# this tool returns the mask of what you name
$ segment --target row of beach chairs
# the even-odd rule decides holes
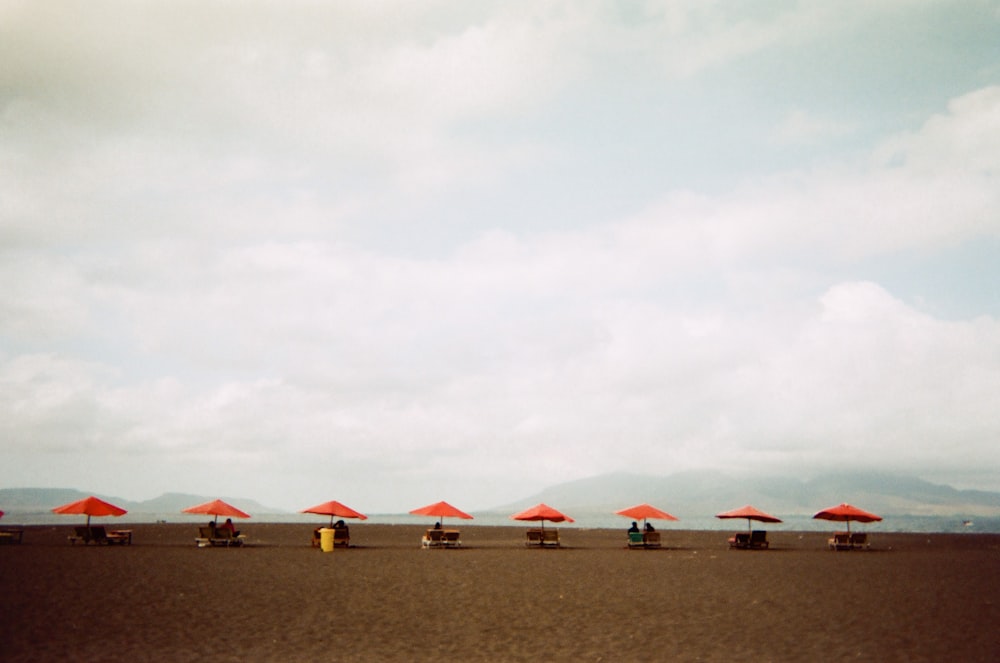
[[[865,550],[869,548],[868,534],[864,532],[837,532],[828,541],[829,548],[833,550]]]
[[[107,531],[104,526],[78,526],[74,528],[74,534],[68,537],[71,544],[81,542],[87,545],[94,543],[98,545],[131,545],[131,530],[117,530]]]

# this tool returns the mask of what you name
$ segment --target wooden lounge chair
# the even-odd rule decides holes
[[[645,546],[644,536],[642,532],[628,532],[628,548],[644,548]]]
[[[235,535],[231,530],[222,528],[216,528],[214,537],[210,540],[213,546],[222,546],[231,547],[244,545],[245,535]]]
[[[338,547],[343,548],[348,548],[350,544],[350,539],[349,528],[345,527],[334,528],[334,540],[333,544],[336,549]]]
[[[735,534],[729,538],[728,543],[730,548],[738,548],[745,549],[749,547],[750,539],[750,533],[745,532],[741,532]]]
[[[211,542],[215,535],[214,527],[210,526],[201,526],[199,529],[199,535],[195,538],[196,544],[200,547],[206,547],[212,545]]]
[[[422,547],[426,548],[439,547],[443,547],[444,530],[438,529],[427,529],[422,540]]]
[[[751,533],[748,543],[748,548],[759,549],[765,549],[769,548],[769,542],[767,539],[767,532],[763,530],[753,530]]]
[[[90,529],[90,541],[100,545],[122,545],[131,543],[131,538],[129,534],[123,534],[115,532],[108,532],[104,526],[92,526]]]
[[[846,532],[837,532],[828,541],[828,545],[831,550],[850,550],[852,546],[851,547],[850,535]]]
[[[643,543],[645,548],[651,549],[660,548],[661,544],[660,532],[652,531],[643,532]]]
[[[870,545],[868,541],[867,533],[863,532],[853,532],[849,537],[851,549],[862,549],[867,550]]]
[[[82,542],[85,544],[89,544],[91,537],[90,528],[85,526],[76,526],[74,529],[74,534],[69,536],[68,539],[72,545],[78,542]]]
[[[112,530],[107,532],[107,539],[110,544],[127,545],[132,545],[132,530],[118,529],[120,530]]]
[[[22,543],[24,529],[18,528],[2,528],[0,531],[0,544],[18,544]]]
[[[103,526],[92,526],[90,529],[90,539],[97,544],[109,544],[109,542],[106,530]]]
[[[548,529],[543,530],[542,543],[541,541],[543,547],[560,547],[559,531],[555,529]]]
[[[537,528],[527,529],[525,544],[527,546],[541,546],[543,542],[543,530]]]
[[[199,536],[195,538],[196,544],[200,547],[216,546],[223,547],[235,547],[242,546],[246,538],[244,534],[234,536],[230,530],[226,529],[220,529],[210,526],[203,526],[199,528]]]
[[[461,547],[460,533],[459,530],[444,530],[444,534],[442,538],[442,545],[445,547]]]

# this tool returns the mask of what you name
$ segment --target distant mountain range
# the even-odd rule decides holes
[[[159,514],[180,513],[182,509],[215,499],[217,497],[177,493],[166,493],[153,499],[142,501],[134,501],[115,496],[64,488],[0,488],[0,508],[9,513],[39,513],[48,512],[54,507],[93,495],[127,510],[131,514]],[[249,513],[284,513],[281,509],[269,508],[251,499],[234,497],[221,497],[224,501]]]
[[[545,502],[574,516],[605,515],[634,504],[648,502],[681,518],[709,517],[718,512],[749,504],[776,515],[810,515],[827,506],[848,502],[883,516],[917,516],[1000,517],[1000,492],[961,490],[912,477],[880,473],[829,474],[805,481],[786,477],[763,477],[737,478],[718,472],[687,472],[664,476],[652,476],[624,473],[607,474],[554,485],[536,494],[480,512],[508,515],[539,502]],[[215,498],[201,495],[167,493],[151,500],[137,501],[72,489],[32,488],[0,488],[0,508],[12,515],[18,513],[47,513],[54,507],[94,494],[127,510],[132,516],[178,514],[183,509]],[[249,498],[223,497],[225,501],[254,515],[289,515],[286,510],[265,506]]]
[[[1000,492],[961,490],[912,477],[878,473],[829,474],[805,481],[786,477],[735,478],[719,472],[685,472],[661,477],[622,473],[608,474],[554,485],[534,495],[490,510],[499,513],[510,513],[541,502],[575,514],[608,513],[637,503],[648,502],[681,518],[711,515],[750,503],[770,513],[785,515],[811,515],[828,506],[846,502],[883,515],[934,516],[1000,516]]]

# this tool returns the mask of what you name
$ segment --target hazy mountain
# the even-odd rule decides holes
[[[0,503],[6,511],[47,511],[54,507],[88,497],[92,495],[127,509],[132,502],[119,497],[96,493],[89,493],[75,489],[59,488],[5,488],[0,490]]]
[[[174,493],[167,493],[153,499],[141,501],[133,501],[118,497],[73,489],[55,488],[0,488],[0,503],[5,511],[12,513],[21,512],[31,512],[35,513],[48,512],[54,507],[93,495],[125,509],[132,515],[180,513],[186,507],[216,499],[216,496],[210,496]],[[252,514],[276,514],[287,513],[283,510],[265,506],[249,498],[231,497],[220,497],[225,501],[240,509]]]
[[[912,477],[881,473],[828,474],[805,480],[786,477],[734,477],[718,472],[686,472],[665,476],[653,476],[625,473],[606,474],[554,485],[537,493],[489,510],[507,515],[542,501],[574,515],[605,514],[642,502],[648,502],[681,518],[704,517],[749,503],[778,515],[811,515],[822,508],[846,501],[884,516],[1000,516],[1000,492],[961,490]],[[138,502],[74,489],[36,488],[0,488],[0,507],[11,513],[46,513],[56,506],[94,494],[129,511],[133,516],[177,514],[184,508],[213,499],[217,496],[168,493],[153,499]],[[249,498],[221,497],[227,502],[255,516],[288,513],[284,510],[265,506]]]
[[[773,513],[792,515],[810,515],[827,506],[848,502],[883,515],[938,515],[995,516],[1000,514],[1000,493],[957,489],[912,477],[877,473],[829,474],[805,481],[786,477],[765,477],[735,478],[719,472],[687,472],[661,477],[623,473],[602,475],[551,486],[536,494],[495,508],[490,511],[508,513],[542,502],[573,513],[608,513],[637,503],[648,502],[680,517],[703,516],[749,504]]]

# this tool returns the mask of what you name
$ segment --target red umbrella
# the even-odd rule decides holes
[[[748,531],[752,529],[751,521],[755,520],[760,522],[771,523],[780,523],[782,521],[776,517],[761,511],[749,505],[740,508],[717,514],[716,517],[722,519],[744,518],[748,520]]]
[[[86,514],[87,518],[86,525],[90,527],[90,520],[91,516],[120,516],[128,512],[126,510],[104,501],[94,496],[89,497],[56,507],[51,510],[58,514]]]
[[[847,523],[847,530],[850,531],[850,522],[855,521],[865,523],[881,521],[881,517],[846,503],[843,503],[839,505],[825,509],[815,514],[813,518]]]
[[[321,515],[330,515],[331,528],[332,526],[334,517],[345,518],[356,518],[362,520],[366,520],[367,516],[350,508],[337,501],[331,501],[308,508],[300,512]]]
[[[221,500],[217,499],[212,501],[186,508],[181,511],[185,513],[211,515],[215,516],[215,522],[217,522],[219,516],[235,517],[240,518],[250,518],[250,515]]]
[[[473,519],[473,516],[460,510],[444,501],[436,503],[412,510],[408,513],[415,515],[424,515],[437,517],[442,519],[446,517],[455,517],[465,519]]]
[[[510,516],[511,519],[523,521],[541,521],[543,530],[545,520],[553,522],[575,522],[572,518],[543,503],[539,504],[519,513]]]
[[[638,520],[642,518],[645,526],[645,521],[651,518],[672,521],[676,521],[679,519],[666,512],[660,510],[648,504],[644,503],[615,512],[618,515]]]

